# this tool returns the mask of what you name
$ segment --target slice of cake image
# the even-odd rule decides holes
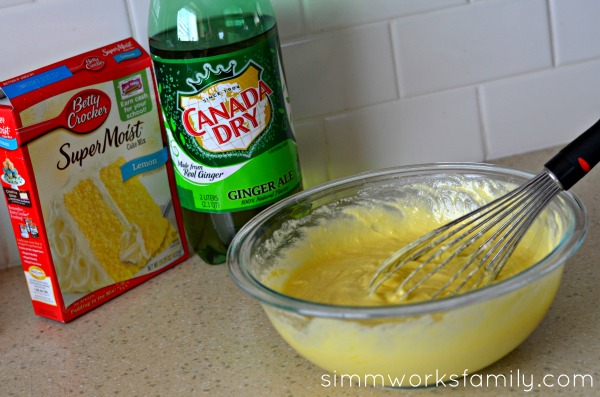
[[[155,258],[169,252],[174,242],[179,242],[179,237],[171,222],[163,216],[163,212],[137,175],[123,182],[120,167],[125,163],[125,159],[120,158],[113,163],[94,169],[89,169],[76,176],[72,177],[66,185],[56,193],[50,207],[48,236],[55,263],[58,279],[63,293],[87,293],[114,283],[127,280],[137,275]],[[169,188],[165,180],[165,189]],[[175,250],[181,248],[176,244]]]

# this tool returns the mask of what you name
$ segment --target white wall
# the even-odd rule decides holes
[[[365,170],[411,163],[442,161],[484,161],[566,143],[600,117],[600,26],[596,21],[600,11],[600,0],[271,0],[278,16],[284,60],[292,97],[296,129],[306,186]],[[57,60],[130,36],[146,45],[146,16],[149,0],[0,0],[0,81]],[[4,245],[13,243],[4,226],[0,228],[0,267],[17,262]],[[7,223],[5,209],[0,207],[0,222]]]

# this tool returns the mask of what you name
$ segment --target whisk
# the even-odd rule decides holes
[[[394,274],[411,262],[419,263],[396,288],[395,292],[399,300],[405,299],[425,282],[451,264],[458,269],[449,279],[432,293],[431,299],[449,296],[488,285],[494,281],[535,219],[550,201],[562,191],[569,189],[592,169],[600,159],[600,120],[570,143],[546,163],[542,171],[528,182],[505,195],[445,225],[426,234],[395,252],[382,263],[371,280],[368,288],[372,294]]]

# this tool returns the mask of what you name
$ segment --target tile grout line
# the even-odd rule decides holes
[[[546,0],[547,7],[549,35],[550,44],[550,48],[552,63],[552,67],[556,68],[558,65],[557,53],[556,44],[556,39],[557,33],[555,30],[556,23],[555,22],[555,11],[552,5],[553,4],[552,0]]]
[[[489,147],[490,140],[489,133],[487,126],[488,125],[486,116],[485,97],[484,93],[482,92],[483,88],[480,84],[475,87],[476,91],[476,98],[478,109],[477,113],[479,117],[480,132],[482,141],[483,160],[487,162],[489,159],[490,148]]]

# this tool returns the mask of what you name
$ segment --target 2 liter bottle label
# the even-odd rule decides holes
[[[244,210],[266,206],[284,197],[299,187],[301,181],[296,144],[294,140],[287,102],[287,95],[275,39],[268,39],[257,45],[228,54],[196,59],[169,59],[153,56],[161,101],[182,205],[190,210],[217,213]]]

